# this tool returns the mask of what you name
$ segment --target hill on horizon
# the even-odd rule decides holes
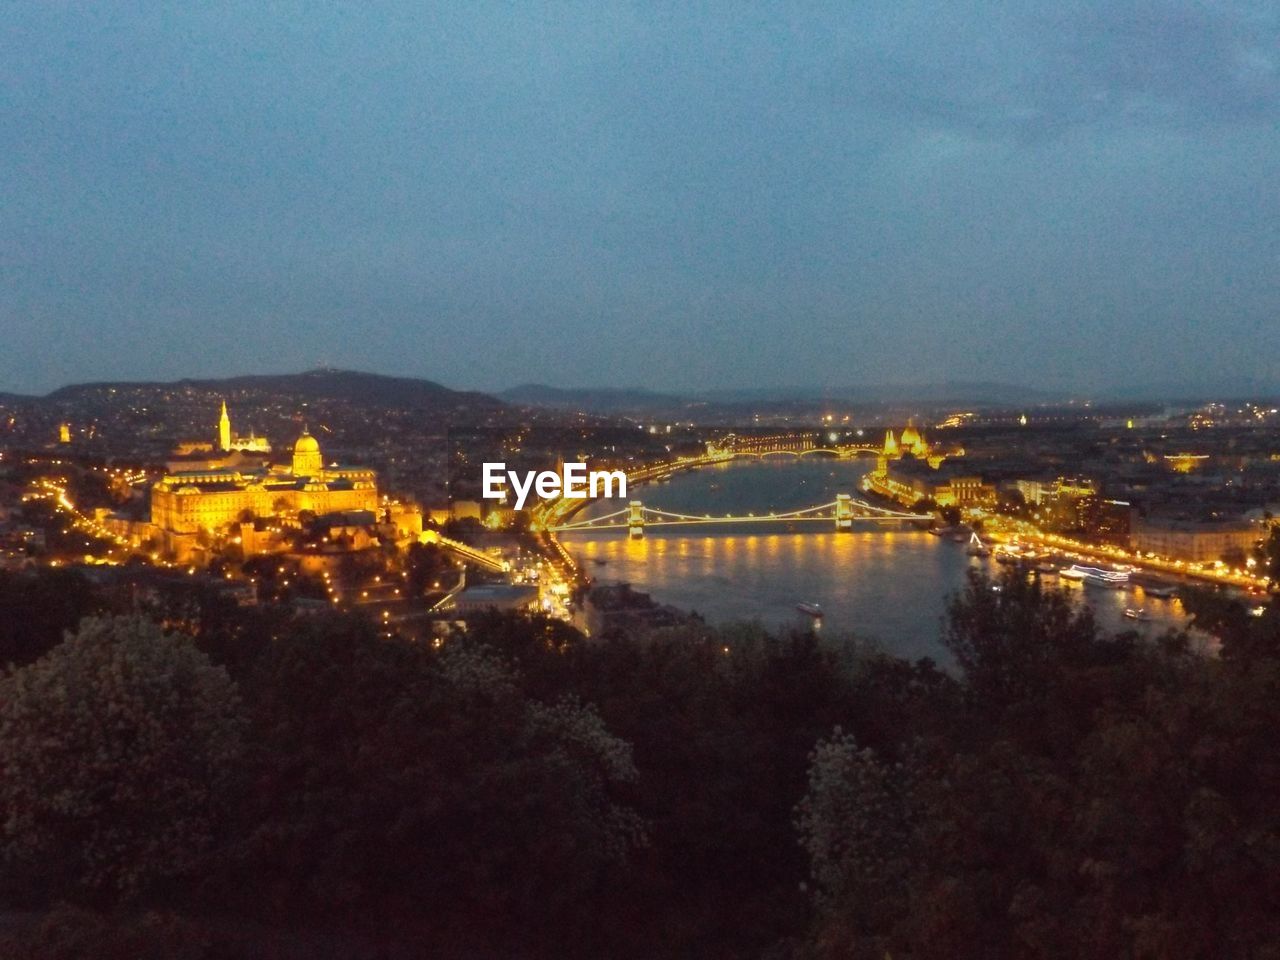
[[[1014,385],[986,382],[964,382],[942,381],[913,384],[873,384],[818,388],[810,387],[789,387],[704,390],[685,393],[655,391],[632,387],[557,388],[541,384],[526,384],[502,392],[498,395],[509,402],[559,408],[571,407],[602,413],[629,411],[658,412],[698,406],[724,408],[747,406],[833,402],[879,405],[897,403],[960,403],[993,406],[1061,402],[1066,395]]]
[[[339,400],[360,405],[437,408],[445,406],[496,409],[506,406],[502,401],[486,393],[454,390],[430,380],[337,369],[318,369],[295,374],[260,374],[211,379],[182,379],[174,381],[109,381],[67,385],[51,392],[44,399],[63,400],[82,400],[121,390],[168,390],[186,388],[200,391],[233,393],[255,391],[313,399]]]

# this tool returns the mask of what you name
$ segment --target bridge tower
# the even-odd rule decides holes
[[[643,507],[642,502],[638,500],[631,500],[628,506],[628,516],[629,534],[632,539],[639,539],[643,537],[644,520]]]
[[[845,493],[840,493],[836,495],[835,516],[835,526],[837,531],[852,531],[852,523],[854,515],[854,511],[851,494]]]

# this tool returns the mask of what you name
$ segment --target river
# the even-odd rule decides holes
[[[590,575],[602,582],[626,581],[662,602],[700,613],[712,622],[757,621],[776,629],[812,623],[795,609],[798,601],[817,602],[825,611],[821,629],[871,640],[887,652],[912,659],[927,656],[946,663],[950,658],[940,643],[940,627],[947,596],[964,586],[966,571],[975,566],[997,572],[994,561],[966,557],[963,545],[910,528],[863,528],[840,533],[820,522],[647,528],[643,539],[631,540],[623,529],[565,533],[562,540]],[[676,476],[668,483],[647,485],[629,492],[647,506],[696,515],[785,512],[829,502],[841,491],[860,496],[860,480],[873,464],[868,460],[841,461],[814,458],[738,461]],[[1184,623],[1181,603],[1142,596],[1141,589],[1113,591],[1064,584],[1064,588],[1092,606],[1105,629],[1139,629],[1149,634]],[[615,500],[595,504],[575,519],[613,512],[621,505]],[[1123,617],[1124,608],[1142,606],[1153,619],[1140,624]]]

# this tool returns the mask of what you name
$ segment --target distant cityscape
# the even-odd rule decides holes
[[[208,583],[244,604],[283,603],[300,610],[333,606],[365,611],[389,632],[432,638],[478,608],[537,609],[591,628],[619,595],[601,590],[559,536],[565,530],[604,527],[576,516],[582,502],[540,502],[521,511],[479,497],[479,463],[489,454],[538,470],[572,458],[627,472],[632,488],[631,514],[616,521],[633,538],[645,534],[644,485],[701,468],[752,457],[865,459],[870,466],[855,497],[776,517],[776,527],[828,517],[837,528],[868,520],[976,535],[1007,562],[1023,562],[1050,576],[1072,559],[1117,566],[1159,588],[1197,580],[1256,595],[1269,585],[1257,551],[1280,512],[1280,448],[1276,407],[1263,400],[1178,407],[1130,406],[905,407],[833,405],[781,411],[719,408],[704,421],[693,411],[674,419],[552,405],[519,404],[427,383],[333,370],[255,380],[151,385],[120,383],[68,388],[45,397],[0,400],[0,564],[7,568],[76,567],[98,581],[145,585],[150,578],[185,577]]]

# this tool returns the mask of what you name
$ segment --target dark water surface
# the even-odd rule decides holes
[[[938,642],[946,595],[963,587],[966,570],[976,565],[996,572],[994,561],[967,558],[963,545],[910,528],[866,528],[840,534],[823,522],[648,528],[642,540],[630,540],[624,530],[565,533],[562,539],[591,575],[601,582],[626,581],[662,602],[697,611],[713,622],[757,620],[775,629],[812,622],[794,608],[798,601],[817,602],[825,612],[822,630],[873,638],[885,651],[909,658],[929,656],[944,662],[949,658]],[[784,512],[833,501],[839,491],[860,496],[859,480],[872,466],[872,461],[837,461],[811,457],[795,460],[740,461],[675,477],[671,482],[632,489],[631,496],[654,508],[696,515]],[[1108,591],[1068,584],[1065,588],[1092,605],[1104,627],[1154,633],[1184,621],[1179,601],[1143,597],[1141,590]],[[1145,607],[1153,622],[1140,624],[1122,617],[1125,607]],[[622,506],[617,500],[595,504],[578,519],[612,512]]]

